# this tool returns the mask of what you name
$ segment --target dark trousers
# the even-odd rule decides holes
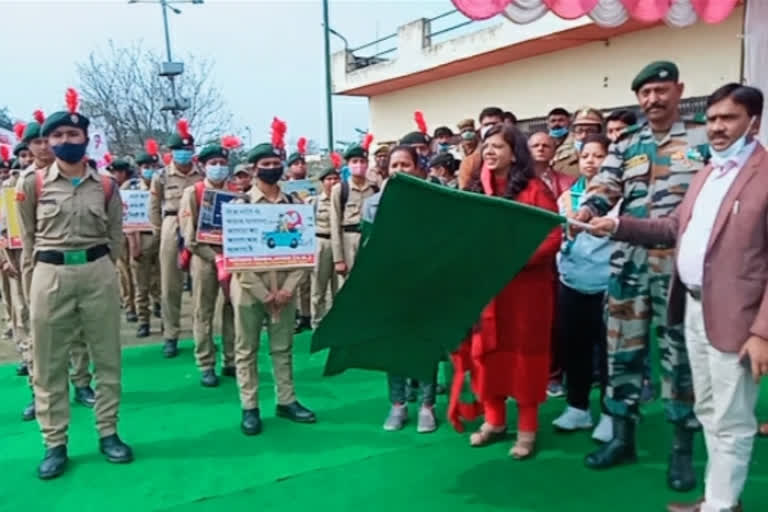
[[[604,314],[604,293],[585,294],[560,283],[558,293],[557,339],[566,352],[565,369],[568,380],[567,401],[570,406],[584,410],[589,409],[589,395],[593,380],[594,361],[593,356],[597,345],[598,361],[597,360],[602,403],[607,381],[607,356]]]
[[[408,386],[408,379],[404,377],[388,374],[389,396],[391,404],[404,404],[407,402],[406,395],[406,386]],[[419,381],[419,386],[421,393],[422,404],[428,406],[434,405],[436,393],[436,370],[435,375],[429,382]]]

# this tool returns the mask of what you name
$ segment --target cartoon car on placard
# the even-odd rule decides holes
[[[284,247],[297,248],[301,241],[301,233],[297,231],[273,231],[263,233],[263,240],[270,249],[277,247]]]

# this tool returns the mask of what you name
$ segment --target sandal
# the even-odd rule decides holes
[[[768,423],[764,423],[759,426],[758,431],[758,436],[763,437],[768,437]]]
[[[523,460],[532,456],[535,450],[536,432],[518,432],[516,443],[510,450],[509,455],[518,460]]]
[[[495,427],[487,423],[483,423],[478,431],[470,435],[470,445],[473,447],[482,447],[502,440],[506,435],[506,426],[499,427]]]

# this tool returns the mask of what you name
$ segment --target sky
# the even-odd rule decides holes
[[[268,139],[269,125],[273,115],[287,121],[289,141],[302,135],[325,144],[326,134],[324,55],[321,0],[205,0],[203,5],[175,4],[183,12],[179,15],[168,12],[174,60],[189,54],[215,60],[214,78],[233,117],[233,126],[227,128],[235,132],[246,126],[251,127],[252,145]],[[0,70],[0,107],[7,106],[13,118],[29,119],[35,109],[51,112],[62,108],[65,88],[78,85],[76,63],[86,60],[91,52],[106,48],[108,40],[125,47],[140,40],[145,48],[165,51],[161,9],[157,3],[128,4],[128,0],[0,0],[0,18],[2,22],[2,66]],[[422,17],[431,17],[455,8],[449,0],[329,0],[330,26],[346,37],[353,48],[395,32],[398,26]],[[334,138],[347,140],[357,137],[356,128],[366,130],[368,121],[367,101],[363,98],[334,97]],[[332,37],[332,52],[344,47],[340,39]]]

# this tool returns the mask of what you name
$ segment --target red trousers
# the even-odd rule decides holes
[[[494,427],[499,427],[506,426],[506,397],[499,397],[483,401],[483,407],[486,423]],[[538,405],[524,405],[518,403],[518,432],[537,432],[538,426]]]

